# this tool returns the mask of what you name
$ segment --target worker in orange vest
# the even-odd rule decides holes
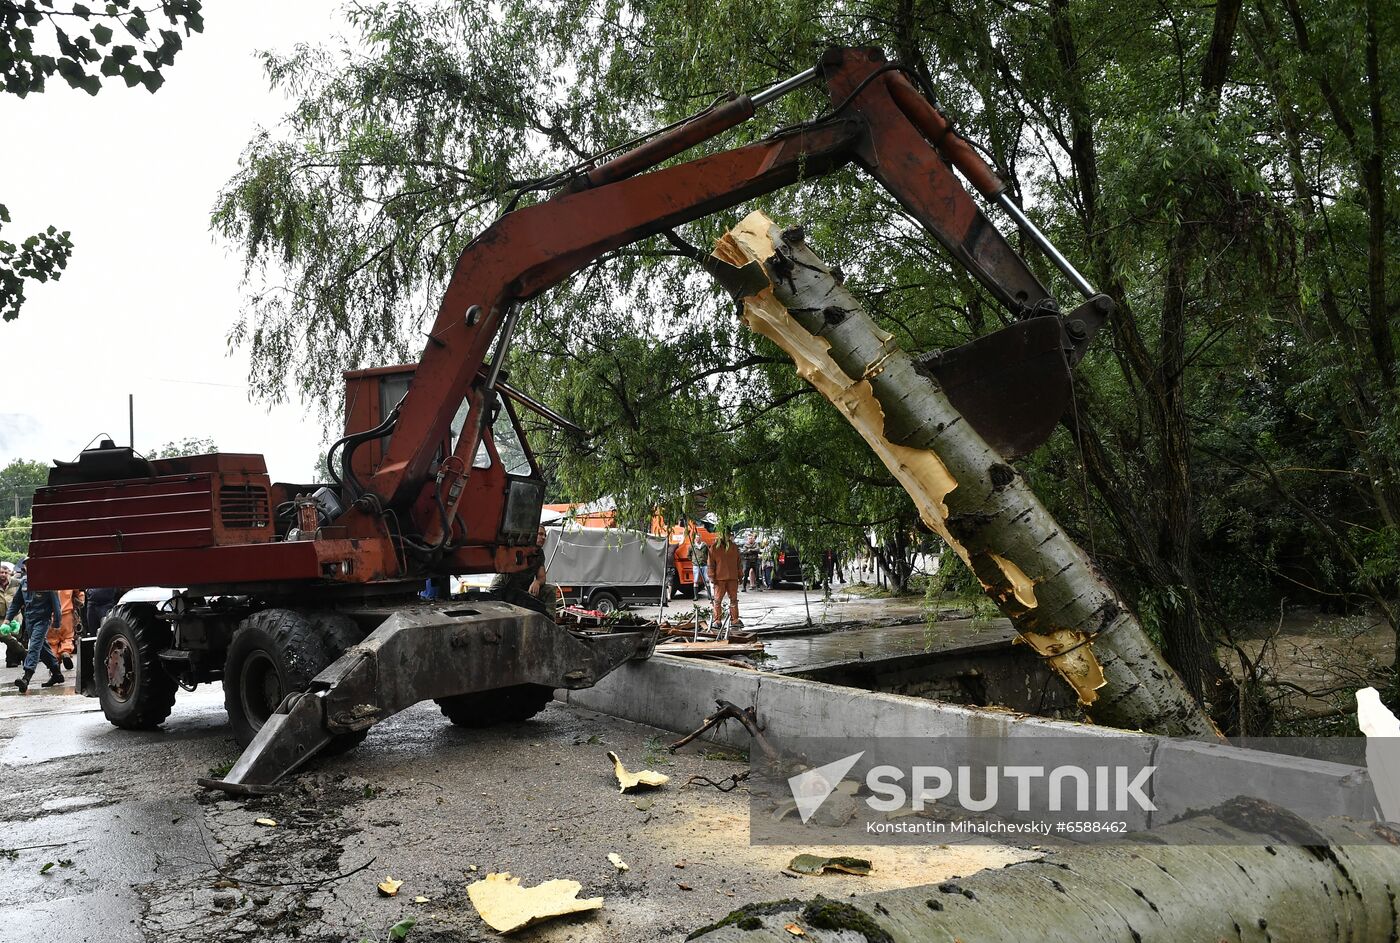
[[[713,589],[713,604],[712,627],[717,633],[722,627],[723,601],[727,594],[730,601],[730,628],[740,628],[744,626],[739,614],[738,583],[740,572],[740,551],[733,539],[732,528],[726,525],[710,550],[709,559],[710,576]]]

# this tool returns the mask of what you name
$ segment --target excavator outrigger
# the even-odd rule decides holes
[[[418,364],[346,373],[346,433],[328,452],[328,483],[272,482],[261,455],[223,454],[150,461],[108,442],[54,468],[35,500],[29,574],[35,588],[159,585],[184,587],[167,604],[123,603],[102,624],[90,652],[95,692],[114,725],[153,727],[168,717],[178,687],[221,679],[231,720],[245,752],[223,780],[207,783],[235,793],[264,790],[319,751],[354,746],[375,722],[433,697],[455,724],[474,725],[533,716],[557,688],[587,688],[627,659],[649,657],[655,638],[647,633],[573,634],[516,600],[423,601],[423,582],[457,574],[519,571],[530,564],[543,496],[543,484],[517,420],[517,407],[563,419],[508,384],[503,371],[522,304],[614,249],[853,162],[875,178],[1017,319],[1010,327],[925,361],[965,417],[1004,455],[1022,454],[1044,441],[1069,402],[1071,369],[1112,308],[1020,211],[1000,181],[904,70],[873,49],[833,48],[813,68],[752,96],[731,97],[623,152],[608,154],[542,183],[549,198],[503,214],[462,252]],[[816,80],[826,83],[832,107],[824,115],[751,144],[654,170],[659,164],[751,118],[757,108]],[[1087,299],[1067,315],[975,203],[952,169],[1006,213]],[[708,263],[721,282],[741,283],[745,272]]]

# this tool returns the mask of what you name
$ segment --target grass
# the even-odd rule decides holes
[[[672,763],[668,749],[669,743],[663,737],[653,736],[646,743],[643,753],[643,764],[650,769],[658,766],[668,766]]]
[[[896,598],[902,596],[914,595],[911,593],[899,593],[888,588],[863,582],[847,584],[841,588],[841,592],[854,596],[871,599]]]
[[[731,751],[722,749],[706,749],[701,751],[700,756],[707,761],[734,762],[746,762],[747,758],[745,755]]]

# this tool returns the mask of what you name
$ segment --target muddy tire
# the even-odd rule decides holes
[[[118,605],[108,614],[99,629],[95,645],[95,680],[98,698],[105,717],[115,726],[126,729],[154,729],[166,720],[174,704],[178,685],[160,663],[159,653],[170,645],[172,639],[170,626],[156,618],[150,606]]]
[[[235,633],[226,655],[224,677],[225,704],[237,743],[246,747],[288,694],[307,690],[312,680],[349,645],[360,640],[348,618],[330,613],[305,614],[283,609],[267,609],[246,618]],[[328,754],[342,752],[364,741],[366,730],[335,736],[322,752]]]
[[[223,681],[226,707],[235,738],[240,745],[246,747],[288,694],[305,690],[324,665],[326,647],[306,616],[289,610],[267,609],[246,617],[236,631],[226,653]]]
[[[553,689],[545,685],[522,684],[491,690],[435,699],[443,715],[455,725],[470,728],[483,728],[505,723],[523,722],[533,717],[545,708],[552,699]]]

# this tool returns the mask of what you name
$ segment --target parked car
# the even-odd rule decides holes
[[[773,569],[772,582],[774,586],[785,583],[801,585],[804,579],[799,555],[797,549],[789,545],[780,543],[773,557]]]

